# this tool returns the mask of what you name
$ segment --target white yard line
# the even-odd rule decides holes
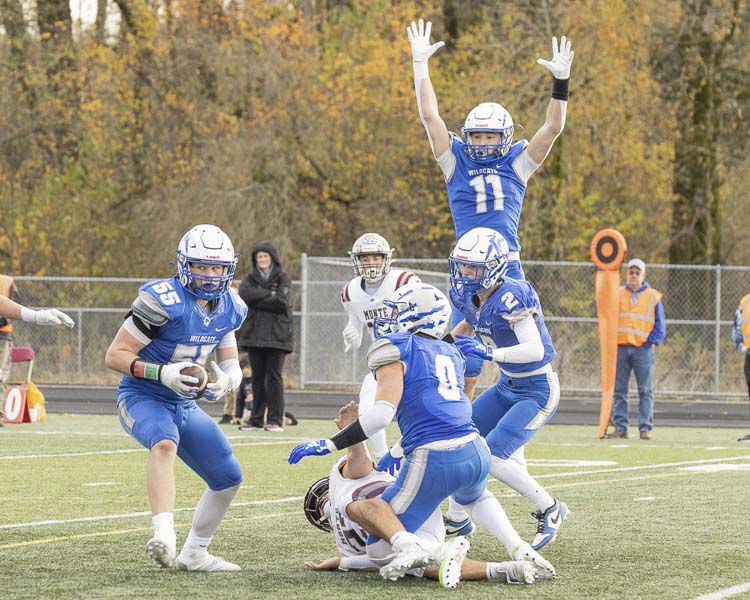
[[[750,590],[750,582],[745,582],[728,588],[700,596],[693,600],[721,600],[741,594]]]
[[[127,513],[112,515],[105,515],[67,519],[57,519],[22,523],[0,524],[0,529],[14,529],[52,525],[122,519],[138,518],[152,515],[149,511]],[[301,501],[304,497],[288,497],[276,499],[268,500],[237,502],[232,503],[231,507],[260,506]],[[176,508],[174,512],[180,512],[195,511],[193,506],[188,508]]]
[[[121,454],[139,452],[145,452],[146,448],[135,448],[131,449],[127,449],[70,453],[46,454],[22,455],[0,456],[0,460],[22,460],[44,458],[56,458],[67,457],[88,456],[114,454]],[[289,444],[289,441],[279,440],[272,440],[274,441],[237,443],[233,444],[233,447],[248,446],[263,446],[270,445]]]

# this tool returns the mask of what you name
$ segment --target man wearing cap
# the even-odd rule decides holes
[[[629,261],[627,267],[627,283],[619,289],[618,347],[616,374],[612,420],[616,430],[608,434],[609,438],[628,438],[628,390],[631,371],[635,373],[639,397],[639,422],[640,440],[650,440],[652,436],[654,399],[653,394],[654,347],[659,345],[663,341],[666,331],[664,309],[661,301],[662,294],[649,286],[645,279],[646,266],[643,260],[635,258]]]

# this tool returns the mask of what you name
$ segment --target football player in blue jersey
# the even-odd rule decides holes
[[[544,123],[528,142],[524,140],[514,141],[514,126],[512,117],[504,107],[494,102],[482,102],[468,113],[460,136],[449,131],[439,112],[436,96],[429,77],[428,60],[445,42],[430,43],[431,24],[420,19],[418,25],[414,22],[406,29],[411,46],[416,96],[419,115],[426,132],[433,154],[445,177],[449,204],[457,240],[474,227],[486,227],[502,233],[509,246],[508,278],[523,279],[518,232],[520,216],[528,180],[545,159],[556,139],[564,129],[571,66],[574,56],[570,42],[563,35],[558,46],[557,38],[552,38],[552,60],[538,59],[538,63],[551,71],[553,77],[552,96],[548,106]],[[471,399],[483,363],[469,356],[465,372],[467,393]],[[457,309],[468,299],[458,299],[452,292],[451,299]],[[461,319],[458,313],[454,311],[454,327]]]
[[[208,553],[207,547],[230,505],[242,481],[240,465],[226,437],[216,422],[196,405],[199,379],[182,372],[189,367],[202,369],[209,355],[215,351],[215,359],[210,366],[216,381],[208,383],[201,397],[214,402],[239,386],[242,378],[234,332],[240,327],[247,313],[246,304],[228,289],[238,261],[232,243],[224,232],[214,225],[197,225],[184,235],[177,250],[177,274],[171,278],[151,281],[142,286],[124,322],[107,351],[105,362],[108,367],[124,374],[116,396],[120,423],[127,433],[149,450],[147,465],[147,493],[152,515],[153,536],[146,545],[147,556],[163,567],[175,566],[186,571],[240,571],[240,566]],[[206,482],[208,487],[197,506],[186,542],[177,558],[174,519],[176,490],[174,468],[176,456]]]
[[[396,479],[380,497],[390,504],[407,532],[414,533],[430,518],[440,519],[439,506],[449,495],[502,542],[514,560],[530,560],[553,577],[555,569],[518,536],[497,500],[485,488],[491,457],[487,446],[471,419],[472,407],[463,390],[463,358],[456,347],[442,340],[450,315],[450,306],[444,294],[429,284],[413,283],[402,287],[385,303],[392,311],[390,317],[376,317],[374,326],[377,338],[368,352],[368,364],[377,379],[376,403],[366,413],[331,438],[297,445],[290,454],[289,461],[293,465],[305,456],[322,455],[360,443],[387,426],[395,415],[401,432],[405,463]],[[451,547],[458,552],[450,557],[429,551],[427,556],[408,553],[398,554],[380,569],[386,579],[398,579],[410,568],[424,566],[432,560],[441,558],[459,566],[469,543],[461,536],[460,543]],[[369,538],[367,551],[372,560],[382,560],[393,552],[387,539]]]
[[[496,385],[486,390],[472,403],[472,415],[479,432],[486,440],[492,453],[490,473],[530,500],[536,508],[534,515],[538,521],[537,532],[531,547],[538,549],[554,540],[560,526],[570,512],[563,502],[553,498],[528,472],[522,448],[554,414],[558,406],[560,392],[557,374],[552,370],[551,363],[556,354],[536,291],[528,282],[507,277],[508,259],[508,244],[500,233],[488,228],[475,228],[461,236],[449,258],[451,285],[457,296],[473,298],[465,309],[467,318],[455,329],[456,345],[464,356],[473,356],[500,364],[500,376]],[[465,513],[451,506],[447,518],[459,522],[467,518]]]

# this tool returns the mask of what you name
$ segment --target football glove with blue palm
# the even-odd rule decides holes
[[[300,460],[306,456],[321,456],[329,454],[335,447],[330,439],[321,439],[316,441],[312,441],[296,445],[292,450],[288,459],[289,464],[297,464]]]
[[[390,449],[389,452],[382,456],[377,465],[377,471],[388,472],[391,476],[395,476],[397,471],[401,468],[401,464],[403,456],[403,452],[399,444],[398,448],[395,447]],[[400,453],[396,450],[400,450]]]
[[[472,356],[480,358],[487,361],[494,361],[493,348],[482,343],[478,338],[474,337],[474,338],[459,334],[457,334],[454,344],[459,350],[464,357],[468,357]]]

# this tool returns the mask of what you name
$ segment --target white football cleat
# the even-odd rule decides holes
[[[504,582],[510,584],[534,584],[537,578],[536,567],[532,562],[519,560],[508,561],[497,563],[490,563],[493,574],[492,580]]]
[[[465,537],[459,536],[443,544],[438,552],[436,557],[439,561],[439,581],[443,587],[453,589],[457,587],[460,581],[462,563],[470,547],[470,543]]]
[[[545,559],[527,543],[514,547],[511,557],[514,561],[528,561],[534,565],[536,573],[537,580],[550,580],[555,578],[556,574],[555,569],[551,563]]]
[[[157,563],[160,567],[165,568],[173,567],[176,553],[176,539],[174,531],[160,531],[153,536],[146,544],[146,551],[148,558]]]
[[[215,572],[232,572],[241,571],[241,567],[220,557],[209,554],[205,548],[196,548],[185,546],[175,561],[175,566],[181,570],[190,571]]]
[[[395,553],[394,558],[386,565],[380,568],[380,574],[385,580],[395,581],[404,576],[410,569],[426,567],[434,563],[431,553],[417,542],[411,539],[407,539],[393,545]]]

